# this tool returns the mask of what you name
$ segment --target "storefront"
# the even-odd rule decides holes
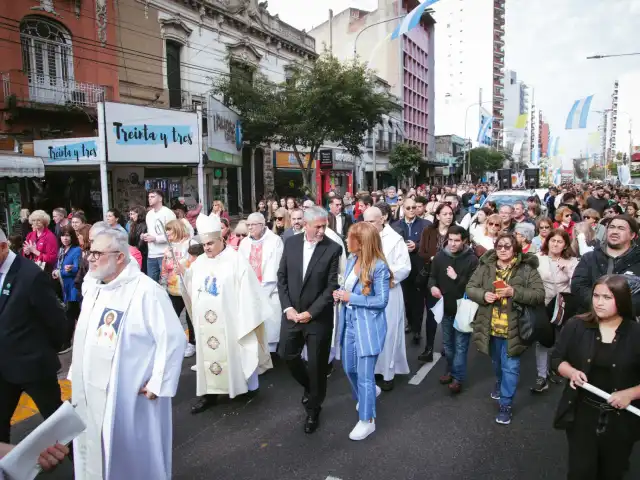
[[[207,158],[206,167],[212,167],[207,175],[207,183],[210,187],[208,193],[212,200],[222,200],[230,214],[237,214],[243,205],[243,181],[250,180],[250,176],[243,180],[243,143],[240,116],[211,95],[208,100],[207,119]],[[250,175],[249,168],[244,175]]]
[[[0,228],[9,235],[13,233],[15,228],[20,223],[20,209],[25,208],[33,209],[35,205],[35,200],[42,197],[37,193],[42,191],[41,181],[45,173],[43,160],[38,157],[22,155],[9,152],[0,152]]]
[[[323,204],[325,197],[331,190],[342,197],[347,192],[353,195],[355,161],[351,154],[339,150],[331,149],[324,149],[319,151],[319,161],[316,170],[316,185],[318,186],[316,194],[316,203]]]
[[[275,192],[278,198],[289,196],[300,198],[305,195],[304,188],[303,175],[301,169],[294,152],[286,151],[273,151],[275,169],[274,178],[274,182]],[[316,161],[312,160],[310,168],[312,172],[316,173]],[[309,158],[309,154],[305,154],[303,161],[306,167]],[[317,181],[317,174],[313,174],[312,181]]]

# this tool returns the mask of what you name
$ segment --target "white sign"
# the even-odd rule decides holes
[[[200,160],[200,151],[198,143],[201,141],[199,133],[197,114],[194,113],[124,104],[106,102],[105,107],[105,124],[107,148],[107,158],[109,163],[153,163],[198,164]]]
[[[225,153],[237,155],[242,151],[243,143],[241,122],[239,115],[211,95],[208,100],[208,106],[207,110],[208,120],[208,147],[215,150]]]
[[[98,137],[87,137],[85,138],[74,138],[43,140],[34,140],[34,155],[42,158],[45,164],[54,166],[91,165],[99,165],[98,157],[99,141]]]

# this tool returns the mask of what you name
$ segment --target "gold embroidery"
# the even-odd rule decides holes
[[[205,319],[208,323],[213,324],[217,321],[217,315],[214,311],[210,310],[205,313]]]
[[[222,368],[217,362],[213,362],[210,366],[210,371],[215,375],[220,375],[221,371],[222,373]]]
[[[210,337],[207,343],[207,344],[211,349],[215,350],[220,346],[220,342],[219,341],[216,337],[212,336],[213,337]]]

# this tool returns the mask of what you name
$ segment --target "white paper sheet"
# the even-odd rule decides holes
[[[442,296],[438,301],[431,309],[434,315],[435,319],[435,321],[439,324],[440,324],[443,318],[444,314],[444,300]]]
[[[41,452],[47,448],[57,443],[68,444],[86,429],[86,425],[69,402],[64,402],[62,406],[10,451],[5,457],[0,460],[0,470],[9,478],[17,480],[33,480],[40,471],[37,461]]]

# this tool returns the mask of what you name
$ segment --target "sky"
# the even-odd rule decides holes
[[[569,157],[585,154],[588,147],[588,133],[597,131],[602,116],[594,111],[610,108],[614,82],[618,78],[621,83],[620,111],[627,111],[633,118],[633,142],[640,145],[640,85],[633,81],[640,79],[640,55],[598,60],[586,60],[588,55],[640,52],[640,41],[637,34],[640,23],[640,0],[506,0],[506,13],[505,60],[506,68],[517,72],[518,78],[532,87],[535,103],[550,124],[552,136],[560,136],[560,148]],[[317,0],[310,2],[295,2],[291,0],[269,0],[269,11],[296,28],[308,30],[327,20],[330,7],[336,13],[350,7],[372,10],[377,7],[378,0]],[[564,130],[566,119],[574,101],[594,94],[587,130]],[[620,113],[618,121],[618,150],[628,151],[629,140],[628,129],[629,115]]]

